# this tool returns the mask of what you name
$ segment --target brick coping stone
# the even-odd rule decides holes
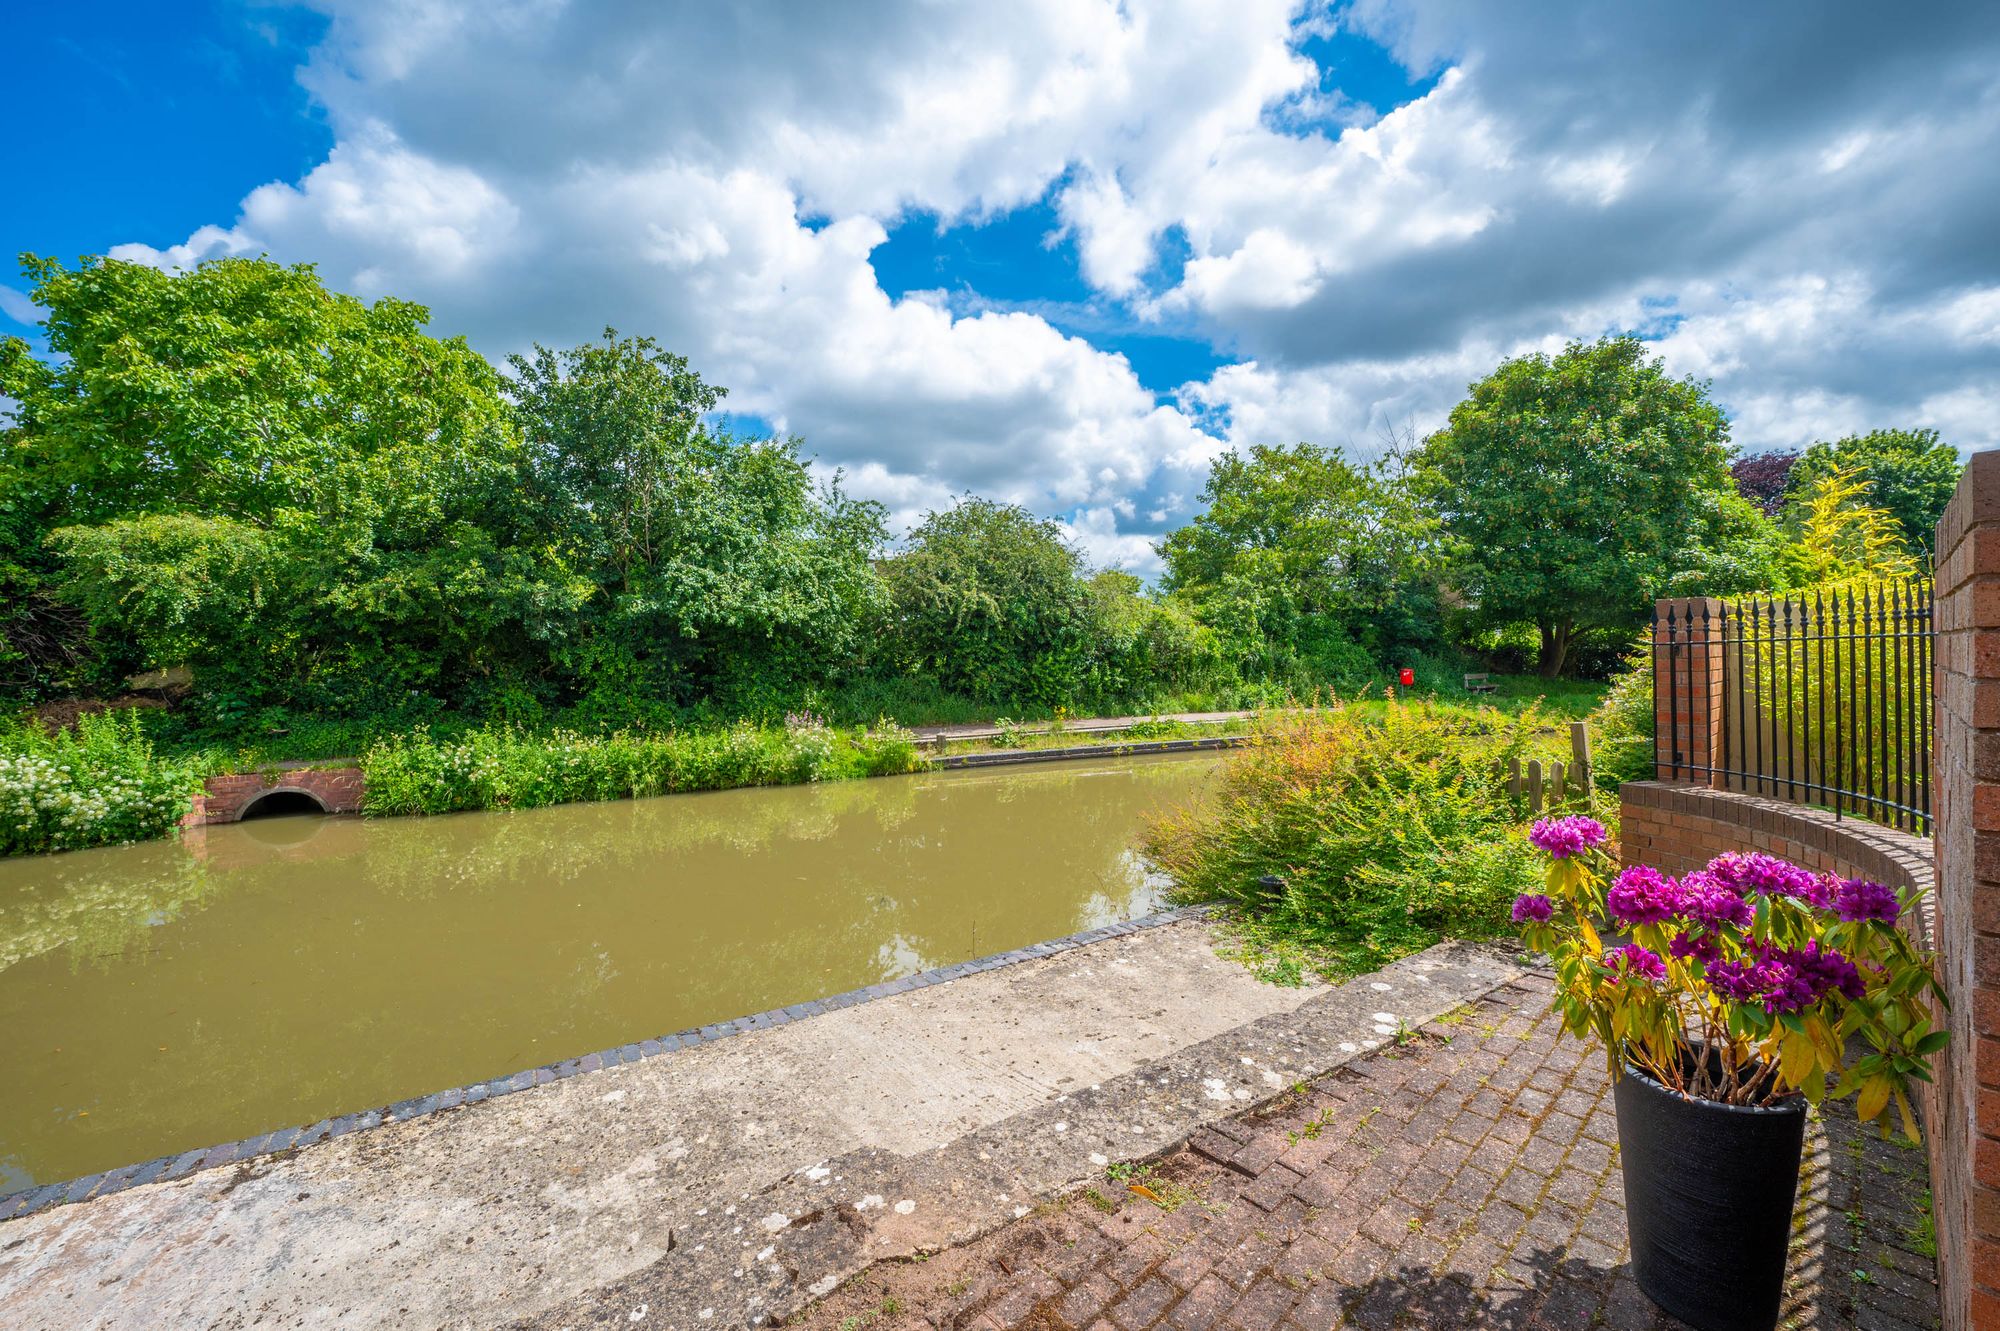
[[[1153,1162],[1103,1179],[1036,1214],[922,1261],[877,1264],[788,1323],[817,1331],[1138,1331],[1142,1328],[1320,1331],[1330,1328],[1505,1328],[1512,1331],[1681,1327],[1643,1298],[1630,1273],[1615,1122],[1607,1072],[1597,1052],[1558,1034],[1548,975],[1534,972],[1423,1028],[1418,1038],[1344,1065],[1284,1098],[1205,1129]],[[1785,1331],[1919,1331],[1939,1324],[1924,1154],[1862,1129],[1845,1101],[1810,1120],[1783,1316]]]

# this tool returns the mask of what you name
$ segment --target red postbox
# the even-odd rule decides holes
[[[1400,685],[1406,687],[1413,686],[1415,682],[1414,669],[1405,667],[1398,671],[1398,681]]]

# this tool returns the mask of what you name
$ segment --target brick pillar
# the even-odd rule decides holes
[[[1941,1308],[1946,1329],[2000,1328],[2000,451],[1974,455],[1937,532],[1934,798],[1937,893],[1934,933],[1939,978],[1949,998],[1951,1043],[1934,1069],[1936,1084],[1925,1097],[1939,1251]]]
[[[1723,698],[1722,601],[1711,598],[1676,598],[1656,602],[1653,635],[1655,687],[1656,780],[1720,786],[1710,772],[1723,761]]]

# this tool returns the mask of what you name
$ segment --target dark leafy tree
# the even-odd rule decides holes
[[[1796,451],[1774,451],[1738,459],[1731,465],[1730,474],[1740,494],[1768,517],[1775,517],[1782,509],[1790,487],[1791,474],[1800,456]]]
[[[880,565],[889,592],[895,650],[902,667],[936,679],[950,690],[1002,704],[1063,705],[1075,696],[1090,667],[1091,595],[1082,580],[1083,559],[1056,522],[1038,519],[1019,506],[970,497],[950,508],[929,514],[909,535],[904,550]]]

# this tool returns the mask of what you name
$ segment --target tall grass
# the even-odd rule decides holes
[[[1155,818],[1144,835],[1144,851],[1174,882],[1180,899],[1229,904],[1251,952],[1281,975],[1297,976],[1305,964],[1330,975],[1366,970],[1450,936],[1481,937],[1504,931],[1512,898],[1538,881],[1538,862],[1526,839],[1526,811],[1506,794],[1500,776],[1510,757],[1556,756],[1557,739],[1536,712],[1467,714],[1420,703],[1393,702],[1370,716],[1348,710],[1264,717],[1250,745],[1225,762],[1218,790]]]
[[[835,780],[913,771],[921,765],[912,735],[894,726],[836,730],[810,717],[797,717],[782,727],[736,726],[724,729],[591,737],[568,732],[530,734],[510,729],[483,729],[439,739],[423,728],[377,742],[364,753],[365,811],[371,814],[430,814],[466,810],[536,807],[571,802],[630,798],[676,792]]]

